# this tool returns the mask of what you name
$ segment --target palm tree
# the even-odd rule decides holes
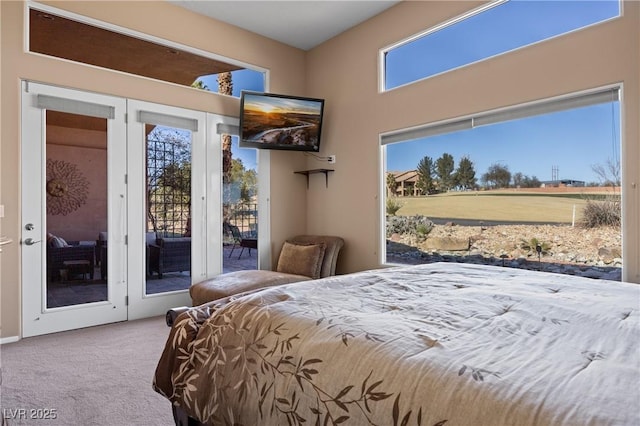
[[[397,185],[396,180],[396,179],[393,173],[388,172],[386,178],[386,184],[389,198],[395,195]]]
[[[232,142],[231,135],[225,134],[222,137],[222,150],[223,172],[223,183],[228,183],[230,180],[230,175],[232,163],[232,150],[231,152]],[[226,95],[232,95],[233,85],[231,72],[225,72],[218,74],[217,78],[218,84],[218,93]]]
[[[191,84],[191,87],[203,90],[209,90],[208,86],[201,80],[198,79]]]

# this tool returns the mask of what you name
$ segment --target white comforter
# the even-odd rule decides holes
[[[277,425],[293,424],[418,425],[640,425],[640,285],[488,266],[441,263],[377,270],[266,289],[217,307],[211,312],[201,309],[179,317],[173,328],[157,370],[154,387],[198,420],[212,424]]]

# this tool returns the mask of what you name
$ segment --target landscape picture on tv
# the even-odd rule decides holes
[[[243,91],[241,98],[240,125],[240,137],[239,146],[247,148],[294,150],[319,152],[324,103],[324,99],[318,99],[266,93],[249,92]]]

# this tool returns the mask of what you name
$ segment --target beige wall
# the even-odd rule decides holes
[[[99,231],[107,231],[107,149],[81,147],[58,144],[48,142],[46,148],[47,158],[56,161],[63,161],[74,166],[79,174],[86,179],[88,185],[86,202],[75,210],[65,214],[59,213],[47,213],[47,232],[63,238],[67,241],[96,241]],[[93,132],[100,133],[106,140],[106,132]],[[49,132],[53,126],[49,126],[46,131]],[[81,133],[88,133],[88,130]],[[51,133],[47,133],[48,138]]]
[[[238,99],[138,77],[35,55],[23,52],[24,40],[24,2],[2,1],[0,5],[1,57],[0,79],[2,127],[0,131],[0,203],[5,205],[5,217],[1,223],[1,232],[19,242],[20,236],[20,168],[20,80],[24,79],[209,112],[237,117],[239,105]],[[305,52],[264,38],[230,25],[200,16],[166,2],[75,2],[62,1],[45,3],[58,8],[190,46],[247,63],[254,64],[270,70],[270,91],[303,94],[305,87]],[[306,206],[304,202],[306,187],[292,172],[304,166],[304,157],[298,153],[272,153],[272,172],[271,219],[272,245],[279,248],[282,241],[290,235],[304,232],[306,228]],[[0,258],[0,337],[19,336],[21,319],[20,246],[15,243],[4,248]]]
[[[639,159],[640,39],[640,2],[626,1],[625,17],[385,93],[378,93],[377,57],[380,48],[459,14],[482,2],[404,2],[306,53],[162,2],[61,2],[52,4],[81,14],[270,69],[270,91],[321,97],[327,100],[321,155],[337,154],[336,172],[329,175],[329,188],[325,188],[323,175],[311,176],[308,191],[304,177],[291,174],[295,169],[327,166],[299,153],[271,152],[271,209],[272,247],[277,250],[285,237],[301,232],[341,235],[347,243],[337,269],[341,273],[379,267],[380,216],[379,201],[379,133],[387,131],[620,82],[624,83],[623,106],[624,223],[625,279],[640,282],[639,217],[640,203],[635,183],[640,183]],[[1,202],[6,205],[6,216],[1,225],[2,232],[17,240],[20,234],[19,163],[19,83],[22,78],[228,115],[237,115],[238,100],[177,86],[23,53],[23,3],[2,1],[0,6],[2,51],[1,86]],[[13,244],[1,256],[1,337],[19,335],[20,311],[19,245]]]
[[[379,134],[389,131],[616,83],[624,83],[623,117],[624,217],[624,279],[640,283],[639,239],[639,196],[635,183],[640,183],[639,161],[639,53],[640,3],[633,1],[624,2],[624,17],[489,60],[384,93],[378,93],[377,57],[380,49],[477,6],[479,2],[430,2],[404,2],[309,52],[307,62],[309,93],[326,98],[326,126],[323,132],[323,153],[337,155],[336,170],[330,177],[329,188],[317,187],[308,192],[308,231],[320,233],[333,233],[343,236],[347,242],[345,255],[341,260],[341,272],[361,270],[379,266],[380,216],[379,201]]]

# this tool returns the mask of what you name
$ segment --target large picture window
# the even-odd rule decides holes
[[[382,90],[388,90],[439,74],[582,28],[620,16],[621,10],[620,0],[572,1],[555,1],[499,0],[451,20],[382,50],[381,55],[383,75],[382,82]]]
[[[621,245],[621,206],[620,107],[617,87],[533,103],[382,135],[384,204],[382,208],[385,213],[384,263],[408,264],[450,261],[499,265],[620,280],[623,259]]]

